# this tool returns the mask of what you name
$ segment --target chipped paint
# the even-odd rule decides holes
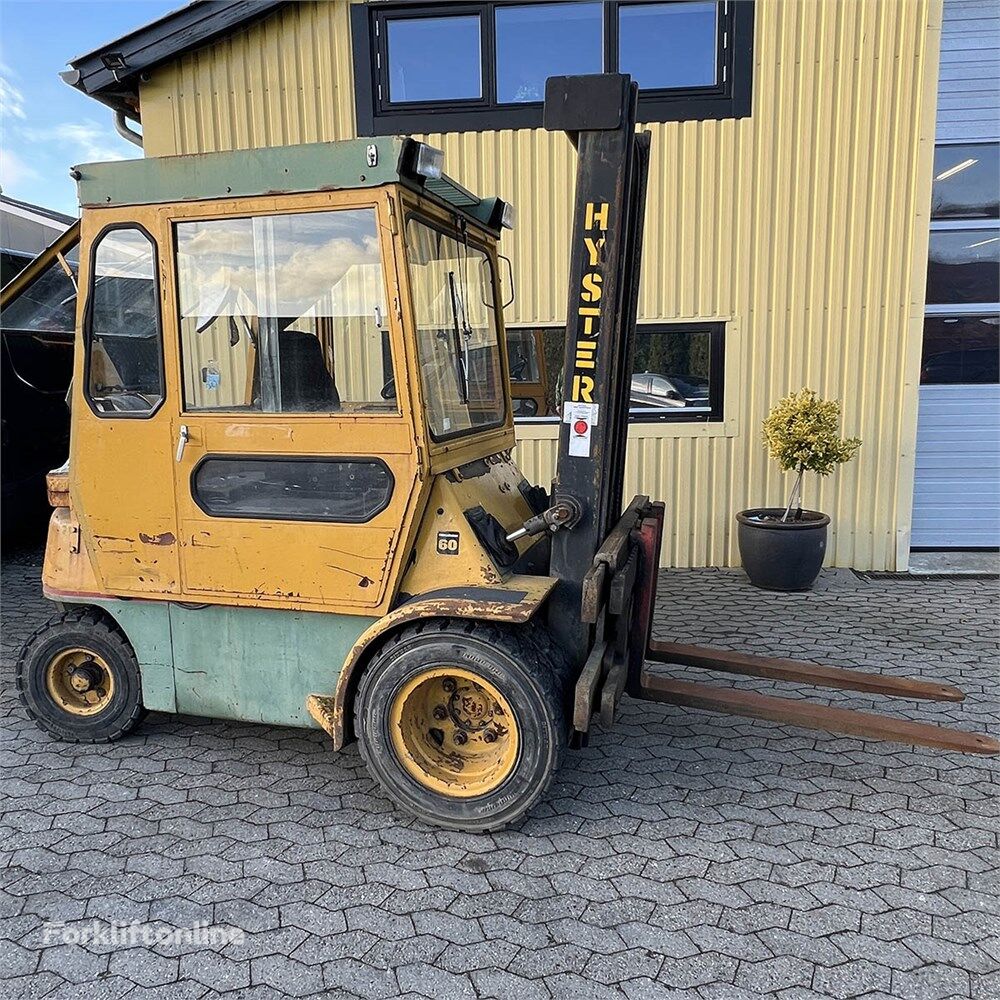
[[[143,543],[153,545],[173,545],[176,541],[175,535],[169,531],[153,535],[149,535],[142,532],[139,533],[139,538]]]

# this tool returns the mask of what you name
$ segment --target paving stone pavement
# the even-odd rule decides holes
[[[38,593],[37,552],[3,566],[2,737],[0,741],[0,997],[170,998],[284,996],[474,998],[807,998],[1000,999],[1000,770],[994,760],[892,746],[667,707],[627,702],[615,730],[597,733],[589,748],[570,754],[546,801],[516,828],[487,837],[438,832],[391,811],[351,747],[335,755],[321,733],[154,714],[126,741],[106,748],[53,743],[27,722],[11,691],[11,667],[22,639],[49,613]],[[964,705],[900,707],[910,717],[1000,733],[998,590],[995,580],[865,579],[846,571],[827,572],[810,595],[771,595],[751,589],[739,572],[673,571],[662,576],[655,635],[954,681],[970,694]],[[219,947],[179,942],[132,946],[45,942],[45,921],[78,929],[97,920],[187,928],[201,921],[243,930],[244,938]],[[872,705],[870,700],[834,694],[836,703]]]

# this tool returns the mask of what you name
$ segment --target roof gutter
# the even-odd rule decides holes
[[[127,123],[124,111],[117,109],[114,113],[114,123],[117,134],[137,146],[143,149],[143,137],[141,133],[129,127]]]

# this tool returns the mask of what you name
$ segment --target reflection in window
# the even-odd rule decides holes
[[[717,82],[717,4],[713,2],[628,3],[619,7],[619,70],[632,76],[644,90],[688,88],[714,86]]]
[[[482,96],[480,34],[479,15],[409,18],[392,18],[387,21],[389,72],[389,100],[395,103],[474,99]]]
[[[545,81],[550,76],[597,73],[602,71],[603,16],[601,3],[590,2],[544,3],[496,8],[497,98],[500,103],[540,102],[544,100]]]
[[[407,244],[423,387],[432,437],[439,439],[500,425],[504,418],[504,398],[496,324],[493,272],[486,254],[475,246],[462,242],[413,218],[407,224]]]
[[[538,352],[536,346],[535,331],[523,329],[510,329],[506,333],[509,368],[511,381],[515,383],[537,383],[540,379]]]
[[[88,397],[98,411],[106,414],[148,414],[162,399],[162,355],[153,244],[139,229],[114,229],[101,236],[95,251],[88,313]]]
[[[711,413],[710,384],[712,353],[711,333],[707,330],[697,331],[678,330],[673,332],[646,333],[637,337],[631,388],[631,413],[640,417],[651,411],[668,414],[672,411],[685,411],[686,415]]]
[[[383,281],[375,210],[361,209],[177,223],[176,231],[184,400],[188,410],[215,409],[272,412],[395,412]]]
[[[630,420],[645,420],[722,420],[724,323],[637,327],[631,386]],[[564,328],[549,328],[542,330],[508,330],[508,354],[511,366],[512,395],[516,400],[531,400],[523,405],[515,404],[515,417],[553,417],[561,411],[565,339]],[[537,332],[539,346],[536,350],[539,378],[539,392],[533,385],[514,379],[517,344],[511,345],[511,334],[533,339]]]
[[[393,486],[392,476],[383,462],[372,459],[336,459],[243,457],[238,459],[210,458],[200,463],[195,472],[194,495],[200,507],[214,517],[255,517],[283,520],[302,520],[358,523],[368,521],[388,504]]]
[[[952,304],[989,303],[1000,301],[1000,229],[970,229],[966,230],[933,230],[930,235],[929,257],[926,302],[930,304]]]
[[[6,331],[20,331],[47,335],[63,340],[72,340],[75,330],[77,294],[74,282],[78,269],[74,250],[72,259],[67,255],[66,259],[73,276],[72,278],[58,262],[49,266],[42,275],[4,309],[0,318],[0,327]]]
[[[930,316],[925,319],[920,380],[922,384],[994,384],[1000,381],[1000,316]]]
[[[1000,144],[994,143],[977,144],[946,144],[937,146],[935,150],[932,198],[932,219],[994,219],[1000,217]]]

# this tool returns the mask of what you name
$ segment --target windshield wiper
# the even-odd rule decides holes
[[[462,341],[462,334],[466,336],[466,342],[469,335],[467,324],[464,315],[464,304],[462,304],[462,319],[460,332],[459,307],[460,300],[457,290],[454,271],[448,271],[448,279],[453,315],[454,348],[455,352],[456,369],[462,394],[461,402],[465,405],[469,404],[469,381],[466,354]]]

